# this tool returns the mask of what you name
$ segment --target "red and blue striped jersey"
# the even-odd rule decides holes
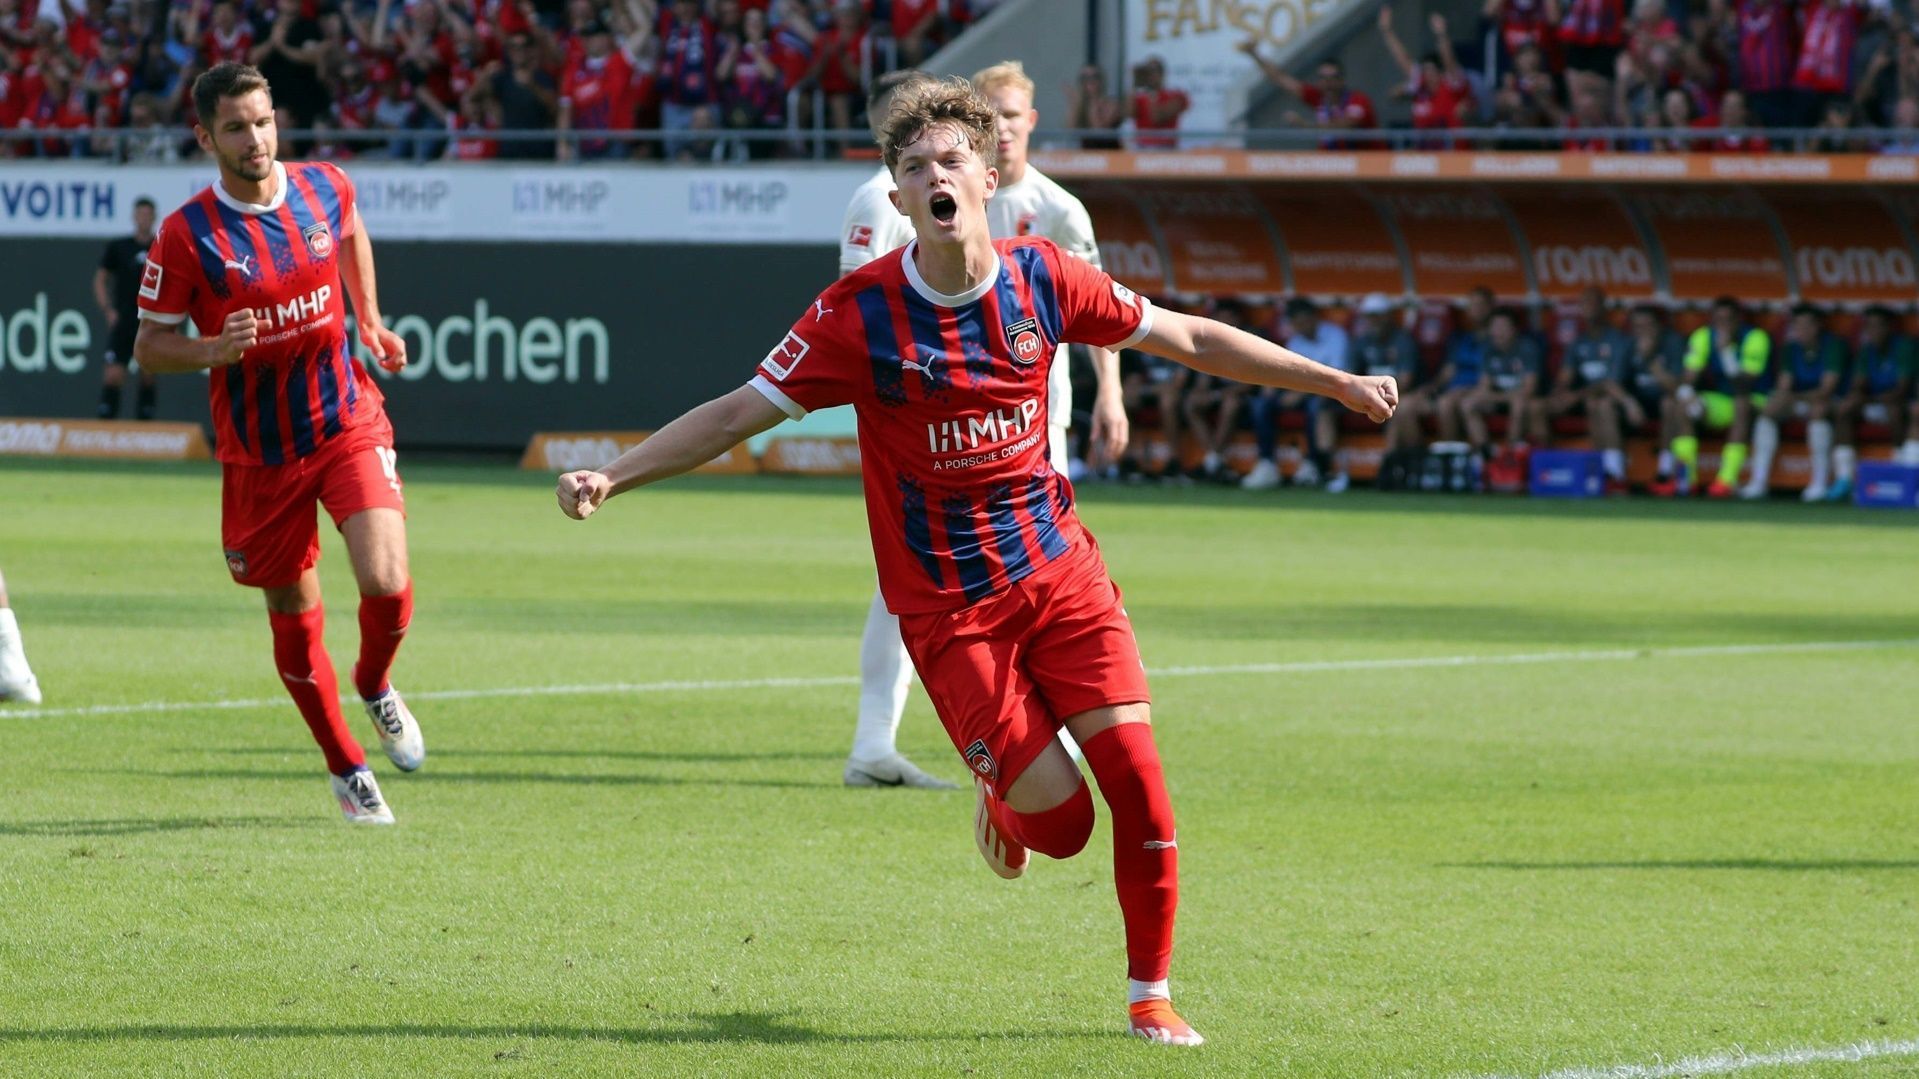
[[[166,217],[152,247],[138,292],[141,318],[173,324],[190,317],[202,336],[218,336],[230,313],[251,308],[258,321],[258,341],[237,363],[210,371],[209,385],[218,460],[232,464],[275,465],[311,454],[328,440],[380,416],[382,395],[351,353],[345,327],[346,305],[339,265],[340,247],[352,234],[357,222],[353,185],[337,166],[323,163],[275,164],[281,178],[274,201],[265,205],[243,204],[216,182]]]
[[[1737,7],[1739,38],[1739,86],[1746,92],[1769,92],[1788,89],[1795,64],[1794,45],[1796,18],[1790,0],[1743,0]]]
[[[825,290],[759,366],[750,384],[794,419],[816,409],[850,403],[856,408],[867,511],[882,595],[896,614],[954,610],[996,594],[1050,562],[1093,545],[1074,514],[1071,484],[1048,462],[1048,377],[1059,343],[1072,342],[1115,348],[1132,347],[1151,330],[1151,306],[1100,270],[1040,237],[994,240],[999,265],[980,285],[962,296],[942,295],[925,283],[914,262],[917,242],[870,262]]]

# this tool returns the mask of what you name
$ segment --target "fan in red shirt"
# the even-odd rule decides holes
[[[1135,132],[1135,147],[1144,150],[1176,149],[1178,145],[1177,132],[1181,117],[1191,104],[1188,95],[1182,91],[1165,87],[1165,65],[1158,57],[1150,57],[1133,69],[1134,88],[1131,101],[1131,111]]]
[[[1258,64],[1268,80],[1299,99],[1314,110],[1313,125],[1328,131],[1377,128],[1377,119],[1373,102],[1365,93],[1349,88],[1344,80],[1343,65],[1335,59],[1322,60],[1316,69],[1314,82],[1307,83],[1259,55],[1257,41],[1250,39],[1237,46]],[[1374,145],[1330,136],[1321,140],[1321,146],[1328,148]]]
[[[1852,57],[1863,10],[1848,0],[1817,0],[1804,10],[1799,54],[1790,83],[1798,96],[1799,126],[1811,126],[1818,123],[1830,101],[1845,99],[1850,92],[1852,81]]]
[[[388,757],[404,771],[419,767],[426,753],[417,724],[387,677],[412,613],[401,483],[380,392],[352,353],[345,321],[350,296],[363,342],[387,370],[405,365],[404,342],[383,325],[375,292],[371,244],[357,213],[353,184],[334,164],[279,164],[273,100],[257,68],[221,63],[193,83],[196,141],[219,166],[219,179],[167,217],[149,254],[138,292],[141,323],[133,349],[141,368],[158,373],[206,373],[223,485],[222,542],[234,581],[264,591],[278,672],[326,758],[333,795],[350,823],[391,824],[394,818],[341,715],[334,670],[324,647],[315,502],[324,506],[343,535],[360,592],[361,653],[351,675]],[[191,339],[181,329],[190,318],[200,336]]]
[[[883,595],[954,747],[976,778],[975,839],[991,872],[1009,879],[1026,873],[1032,849],[1062,859],[1082,851],[1095,825],[1092,791],[1057,737],[1062,726],[1078,741],[1112,815],[1114,877],[1126,940],[1129,1030],[1160,1044],[1196,1046],[1204,1041],[1172,1007],[1168,980],[1178,893],[1178,840],[1151,724],[1150,694],[1130,621],[1092,537],[1075,515],[1072,485],[1048,461],[1047,378],[1060,342],[1140,348],[1226,379],[1326,395],[1383,422],[1398,403],[1395,381],[1338,372],[1222,323],[1157,309],[1096,268],[1040,238],[991,240],[985,199],[996,189],[997,112],[965,82],[927,80],[898,89],[880,137],[897,207],[911,220],[916,239],[839,279],[817,298],[743,386],[682,416],[600,470],[565,473],[556,488],[560,509],[575,520],[595,514],[608,498],[693,469],[756,433],[815,409],[851,404],[857,412],[867,518]]]
[[[892,35],[899,48],[899,64],[904,67],[917,67],[943,40],[940,12],[944,0],[892,0],[891,25]]]
[[[1472,88],[1456,57],[1448,32],[1448,25],[1443,15],[1432,14],[1429,21],[1435,44],[1435,51],[1427,54],[1415,63],[1393,29],[1391,6],[1381,6],[1378,18],[1379,31],[1388,51],[1406,76],[1407,83],[1395,94],[1412,99],[1413,127],[1424,130],[1465,127],[1467,113],[1473,102]],[[1440,142],[1433,145],[1446,146],[1450,143]]]
[[[1513,58],[1528,44],[1539,48],[1554,70],[1560,66],[1555,25],[1558,19],[1558,5],[1552,0],[1487,0],[1482,13],[1488,20],[1497,20],[1499,40],[1506,55]]]
[[[498,120],[488,114],[488,108],[482,95],[470,92],[461,99],[459,110],[448,118],[448,130],[453,136],[445,155],[449,159],[467,161],[490,160],[498,156],[499,139],[484,137],[484,133],[498,130]]]
[[[82,87],[92,99],[95,122],[102,127],[118,127],[125,114],[127,94],[133,75],[131,65],[124,60],[124,42],[117,30],[108,29],[99,36],[99,55],[87,63],[81,74]]]
[[[585,51],[580,60],[566,70],[562,81],[557,128],[562,130],[631,132],[633,125],[633,109],[630,93],[633,76],[632,66],[621,49],[615,47],[610,29],[603,23],[596,22],[586,27],[584,35]],[[625,147],[606,138],[587,138],[577,141],[577,153],[583,158],[600,158],[612,155]]]
[[[865,50],[867,44],[866,15],[858,0],[841,0],[834,6],[833,25],[815,38],[813,59],[806,77],[817,82],[818,91],[827,99],[830,127],[843,130],[853,127],[853,107],[856,95],[861,93]]]
[[[245,64],[250,61],[255,42],[253,30],[241,20],[234,0],[221,0],[211,8],[211,24],[203,36],[200,46],[199,62],[209,67],[226,62]]]
[[[1752,123],[1744,93],[1737,90],[1729,90],[1722,95],[1718,117],[1705,118],[1695,123],[1694,127],[1724,130],[1725,134],[1707,142],[1694,144],[1696,149],[1717,153],[1769,154],[1773,147],[1760,131],[1751,130]]]
[[[86,93],[73,78],[64,60],[56,59],[47,64],[40,78],[38,94],[27,100],[26,107],[17,122],[19,126],[48,131],[81,131],[92,127],[92,118]],[[50,138],[37,141],[39,157],[84,156],[85,144],[80,139]]]

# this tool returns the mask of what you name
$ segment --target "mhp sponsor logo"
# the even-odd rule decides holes
[[[559,218],[592,218],[598,216],[611,197],[611,185],[603,180],[545,179],[517,179],[512,188],[512,212],[518,216],[550,219]]]
[[[111,181],[90,181],[0,180],[0,214],[11,220],[87,222],[118,218],[116,185]]]
[[[741,180],[735,181],[693,180],[688,183],[688,212],[694,218],[741,220],[784,220],[792,191],[786,182],[779,180]]]
[[[450,220],[452,187],[445,178],[399,178],[378,175],[361,179],[356,188],[359,207],[364,214],[403,216],[410,219]]]

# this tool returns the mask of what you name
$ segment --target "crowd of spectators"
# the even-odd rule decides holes
[[[165,131],[191,126],[190,83],[207,66],[229,60],[258,65],[273,87],[283,129],[316,133],[294,149],[340,158],[371,154],[406,158],[700,157],[714,153],[713,130],[758,131],[855,127],[866,81],[892,67],[914,65],[999,0],[377,0],[0,0],[0,128],[64,132],[64,137],[0,141],[0,156],[114,156],[165,162],[196,150]],[[607,131],[603,138],[500,139],[500,131]],[[71,133],[130,127],[146,134],[122,140]],[[743,142],[765,157],[792,149],[776,139]],[[624,133],[657,129],[668,133],[661,143],[620,137]],[[375,142],[354,133],[375,130],[419,133]]]
[[[1390,5],[1379,10],[1377,31],[1404,78],[1390,92],[1410,103],[1410,123],[1430,146],[1453,146],[1448,128],[1498,128],[1521,134],[1501,145],[1573,151],[1687,151],[1762,153],[1781,148],[1762,129],[1819,129],[1814,149],[1919,154],[1919,24],[1888,0],[1484,0],[1479,36],[1459,41],[1445,18],[1433,14],[1421,31],[1426,51],[1416,60],[1394,25]],[[1323,129],[1323,146],[1368,145],[1351,132],[1380,125],[1374,100],[1348,83],[1338,60],[1323,61],[1304,77],[1260,57],[1255,42],[1242,45],[1271,82],[1312,110],[1287,116],[1294,125]],[[1862,138],[1848,133],[1859,128],[1906,129],[1906,133]],[[1639,129],[1627,138],[1602,133],[1623,128]]]
[[[1333,367],[1398,379],[1402,405],[1383,432],[1386,460],[1451,446],[1480,473],[1572,437],[1598,451],[1610,490],[1628,490],[1627,443],[1641,438],[1657,451],[1656,475],[1641,478],[1650,494],[1760,498],[1769,493],[1783,431],[1804,437],[1812,461],[1806,501],[1849,498],[1861,441],[1887,443],[1902,462],[1919,465],[1919,314],[1883,306],[1848,313],[1805,303],[1786,311],[1757,310],[1729,297],[1676,317],[1661,305],[1615,305],[1596,287],[1575,302],[1532,309],[1504,304],[1482,287],[1456,305],[1439,302],[1404,304],[1376,294],[1345,308],[1298,296],[1283,303],[1237,298],[1164,298],[1161,305],[1208,314]],[[1126,401],[1138,431],[1126,458],[1107,469],[1110,476],[1181,483],[1212,482],[1263,490],[1283,484],[1282,434],[1292,430],[1302,451],[1290,475],[1292,484],[1344,492],[1350,480],[1341,439],[1373,428],[1322,399],[1232,383],[1132,350],[1121,356]],[[1724,442],[1716,470],[1700,468],[1701,436]],[[1233,450],[1250,429],[1254,458],[1235,467]]]

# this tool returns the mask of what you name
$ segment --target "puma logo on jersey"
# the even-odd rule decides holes
[[[253,256],[247,255],[238,260],[228,259],[224,260],[224,266],[228,269],[236,270],[244,277],[250,277],[254,276],[253,261]]]
[[[827,314],[831,314],[835,309],[824,308],[823,304],[823,300],[816,299],[814,305],[816,309],[816,322],[822,321]]]
[[[923,362],[917,363],[907,354],[901,355],[901,361],[904,366],[920,371],[924,375],[931,376],[934,363],[938,362],[943,357],[939,353],[931,349],[921,347],[921,351],[925,358]]]

